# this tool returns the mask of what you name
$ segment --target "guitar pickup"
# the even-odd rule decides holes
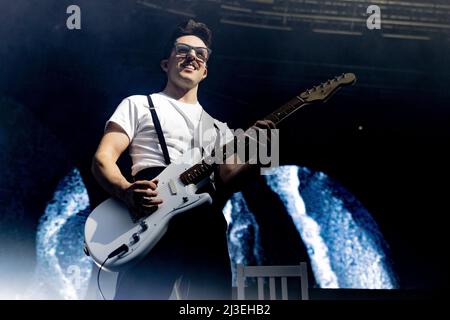
[[[168,184],[169,189],[172,195],[176,195],[177,193],[177,189],[173,180],[170,180]]]

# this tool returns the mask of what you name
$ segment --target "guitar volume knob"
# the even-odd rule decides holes
[[[143,232],[147,230],[148,228],[148,226],[146,222],[145,221],[141,221],[139,225],[140,225],[140,232]]]
[[[135,233],[131,236],[133,237],[129,240],[131,240],[131,244],[136,244],[140,239],[140,237],[138,233]]]

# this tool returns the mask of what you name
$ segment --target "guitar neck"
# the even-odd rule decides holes
[[[265,120],[269,120],[273,122],[277,125],[282,121],[299,109],[304,106],[308,104],[303,99],[298,96],[297,96],[292,99],[276,110],[275,111],[264,118]]]

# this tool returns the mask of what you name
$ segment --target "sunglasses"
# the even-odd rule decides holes
[[[206,63],[209,58],[212,52],[213,51],[208,48],[204,47],[195,47],[182,43],[175,43],[174,46],[176,55],[180,57],[186,57],[193,50],[194,50],[196,58],[201,61],[201,62]]]

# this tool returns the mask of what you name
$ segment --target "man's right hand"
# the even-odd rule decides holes
[[[162,199],[156,198],[158,194],[157,190],[158,179],[154,179],[150,181],[148,180],[140,180],[130,184],[130,185],[123,190],[121,198],[126,204],[129,209],[138,217],[143,217],[148,215],[154,212],[157,208],[157,206],[163,202]]]

